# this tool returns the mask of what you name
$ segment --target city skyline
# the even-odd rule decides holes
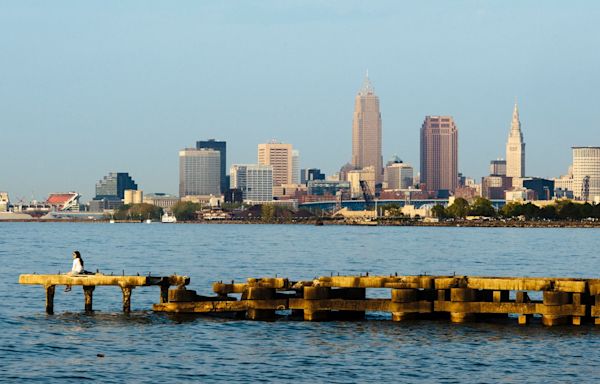
[[[0,122],[5,142],[1,157],[0,189],[10,192],[12,198],[45,198],[49,192],[76,190],[90,200],[96,179],[110,171],[128,171],[145,191],[177,192],[177,161],[171,153],[199,139],[212,137],[227,141],[228,163],[255,163],[255,145],[275,136],[301,150],[301,168],[319,168],[330,175],[351,158],[348,132],[352,117],[352,100],[364,69],[369,68],[384,112],[383,159],[397,153],[406,163],[419,164],[418,131],[424,115],[453,115],[460,130],[459,172],[475,178],[486,175],[489,159],[503,157],[512,100],[518,96],[527,144],[527,174],[549,177],[565,174],[571,162],[571,146],[599,145],[592,122],[597,120],[596,100],[598,53],[584,47],[597,45],[599,37],[590,33],[600,10],[600,6],[577,1],[566,7],[548,1],[543,8],[530,4],[498,5],[491,2],[460,2],[452,6],[440,2],[407,6],[390,3],[371,6],[353,2],[325,5],[311,3],[274,7],[244,4],[241,14],[228,5],[203,6],[190,3],[185,11],[166,6],[129,4],[112,13],[117,3],[106,3],[104,12],[95,5],[68,6],[60,1],[52,5],[1,4],[0,47],[7,54],[0,67],[8,75],[0,89]],[[395,49],[378,36],[395,35]],[[439,66],[431,54],[451,59]],[[156,18],[164,14],[172,16],[157,27]],[[354,57],[357,44],[365,50],[364,55]],[[69,172],[60,171],[68,163]],[[537,32],[526,34],[534,26]]]

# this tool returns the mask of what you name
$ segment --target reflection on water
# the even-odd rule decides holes
[[[211,281],[275,275],[304,279],[332,273],[415,274],[426,272],[432,274],[514,275],[594,277],[600,245],[599,230],[557,229],[384,228],[245,225],[117,225],[0,223],[0,255],[3,267],[0,271],[0,294],[6,299],[0,309],[0,381],[45,380],[67,382],[94,380],[102,382],[252,381],[319,382],[397,381],[464,382],[553,382],[592,381],[598,376],[600,337],[600,327],[589,326],[546,328],[537,323],[519,328],[514,318],[493,323],[453,324],[440,320],[392,323],[387,314],[369,314],[369,321],[312,323],[288,320],[256,322],[223,318],[156,314],[149,310],[160,294],[156,287],[134,289],[132,297],[133,312],[129,315],[120,314],[121,292],[117,287],[98,287],[94,293],[95,314],[83,314],[83,296],[77,287],[69,294],[57,291],[55,316],[45,316],[43,288],[17,285],[18,273],[52,273],[69,268],[71,250],[81,249],[88,268],[114,272],[170,274],[176,272],[191,275],[193,289],[209,294]]]

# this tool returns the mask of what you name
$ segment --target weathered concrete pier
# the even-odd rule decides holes
[[[170,286],[177,286],[181,289],[190,282],[189,277],[175,275],[169,276],[120,276],[106,275],[99,273],[94,274],[79,275],[73,275],[53,274],[49,275],[27,274],[20,275],[19,280],[19,284],[27,284],[40,285],[44,286],[46,294],[46,312],[53,315],[54,309],[54,301],[55,289],[57,285],[82,286],[84,293],[85,304],[84,308],[87,313],[93,311],[93,292],[97,286],[120,286],[123,296],[123,311],[128,314],[131,309],[131,294],[133,289],[137,287],[150,286],[160,286],[160,303],[168,302],[168,294]]]
[[[600,326],[600,279],[503,277],[441,276],[334,276],[317,278],[311,281],[291,281],[285,278],[252,278],[243,283],[213,283],[213,290],[216,295],[212,297],[198,296],[195,291],[186,289],[185,284],[169,291],[167,300],[153,306],[153,310],[161,312],[207,314],[230,313],[253,320],[269,320],[275,318],[277,311],[287,311],[288,315],[310,321],[321,321],[331,319],[363,319],[366,312],[390,312],[392,320],[398,322],[411,319],[446,318],[455,323],[474,321],[517,315],[518,324],[527,324],[534,315],[540,316],[543,324],[549,326],[564,324],[580,325],[584,322],[592,322]],[[367,298],[367,289],[386,289],[391,292],[387,298]],[[542,300],[532,300],[538,295]]]

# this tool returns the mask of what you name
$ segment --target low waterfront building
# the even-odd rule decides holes
[[[323,196],[327,195],[336,196],[338,192],[340,192],[346,195],[350,193],[350,182],[346,181],[338,181],[316,180],[308,181],[307,190],[308,195],[316,195]]]
[[[523,180],[523,188],[531,190],[535,193],[534,200],[553,200],[554,196],[554,191],[555,189],[554,182],[555,181],[541,178],[528,178]]]
[[[481,193],[483,198],[490,199],[504,199],[506,191],[512,189],[513,185],[512,178],[504,176],[496,175],[491,175],[482,178],[481,189]]]
[[[179,197],[164,193],[154,193],[150,194],[143,195],[143,202],[149,204],[162,208],[166,210],[171,210],[174,205],[180,201]]]
[[[103,198],[97,200],[95,199],[90,201],[88,210],[91,212],[102,212],[115,210],[119,208],[124,205],[123,201],[119,200]]]
[[[0,212],[7,212],[10,204],[9,196],[7,192],[0,192]]]

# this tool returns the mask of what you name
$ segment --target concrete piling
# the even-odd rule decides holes
[[[83,286],[85,305],[85,312],[93,312],[93,291],[95,290],[95,286]]]
[[[50,315],[54,314],[54,301],[55,289],[55,285],[46,285],[45,287],[46,299],[46,313]]]

